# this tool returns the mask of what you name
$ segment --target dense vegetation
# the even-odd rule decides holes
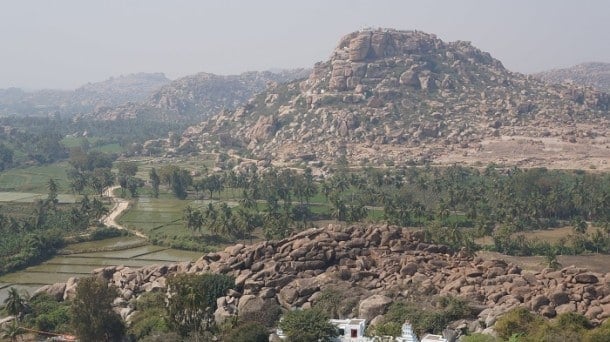
[[[46,200],[38,200],[31,204],[5,204],[0,211],[0,274],[22,268],[37,263],[54,255],[57,250],[65,245],[66,238],[72,237],[72,240],[85,233],[89,233],[89,238],[101,238],[116,235],[117,232],[111,229],[106,229],[96,232],[87,231],[89,227],[108,211],[105,205],[97,196],[91,200],[86,195],[76,204],[59,204],[57,197],[57,187],[54,181],[50,180],[48,186],[48,194]]]
[[[357,171],[339,170],[326,179],[316,179],[308,168],[303,172],[287,169],[270,168],[260,173],[254,165],[239,172],[210,173],[194,179],[176,165],[160,169],[161,183],[172,189],[181,188],[173,193],[180,199],[193,194],[197,198],[215,199],[216,203],[198,207],[187,206],[183,214],[184,225],[195,232],[205,227],[212,233],[231,239],[248,237],[256,227],[262,227],[266,238],[282,238],[294,231],[310,226],[314,220],[331,219],[348,222],[368,220],[382,221],[401,226],[422,227],[430,241],[445,244],[457,249],[464,247],[475,251],[474,238],[489,236],[493,243],[489,248],[505,253],[516,255],[578,254],[585,252],[610,253],[610,175],[606,174],[559,170],[504,168],[491,165],[484,169],[453,166],[444,168],[414,167],[390,170],[368,169]],[[573,226],[573,234],[570,239],[565,238],[556,243],[525,239],[522,233],[534,230],[555,228],[561,226]],[[596,232],[587,232],[588,225],[600,227]]]
[[[8,168],[32,164],[47,164],[67,159],[69,147],[81,146],[86,149],[108,150],[111,146],[114,152],[120,151],[128,155],[135,155],[143,153],[152,154],[163,152],[158,148],[150,148],[144,151],[143,144],[146,140],[167,136],[170,131],[180,131],[184,129],[184,125],[143,120],[139,119],[116,121],[98,121],[65,119],[58,117],[0,117],[0,124],[3,128],[0,132],[0,171]]]
[[[609,340],[610,332],[610,320],[607,320],[597,328],[592,328],[592,325],[587,318],[579,314],[571,312],[562,314],[552,320],[548,320],[531,312],[524,308],[517,308],[507,313],[503,316],[495,323],[494,328],[498,335],[497,339],[491,335],[473,334],[464,338],[464,342],[491,342],[512,341],[516,342],[561,341],[588,342],[603,342]]]

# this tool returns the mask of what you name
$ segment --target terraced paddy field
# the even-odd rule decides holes
[[[162,264],[199,259],[202,253],[179,250],[150,245],[143,245],[145,241],[136,237],[120,237],[99,241],[74,244],[67,246],[62,252],[67,254],[57,256],[43,263],[33,266],[21,271],[8,274],[0,277],[0,303],[4,300],[10,287],[15,287],[22,291],[32,293],[41,286],[58,282],[64,282],[70,277],[87,277],[93,269],[106,266],[122,265],[136,268],[153,264]]]
[[[47,198],[49,196],[46,194],[35,193],[23,192],[0,192],[0,202],[32,203],[37,200],[42,200]],[[75,203],[77,200],[77,196],[72,195],[68,194],[59,194],[57,197],[60,203]]]

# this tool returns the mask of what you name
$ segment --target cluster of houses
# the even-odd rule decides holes
[[[420,341],[414,332],[410,323],[406,321],[402,326],[401,335],[397,337],[369,337],[365,336],[366,324],[366,319],[331,319],[330,322],[338,328],[340,334],[335,339],[336,342],[447,342],[449,341],[440,335],[426,334]],[[277,328],[276,335],[281,339],[286,339],[286,336],[281,329]]]

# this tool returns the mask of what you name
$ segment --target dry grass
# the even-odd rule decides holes
[[[570,255],[562,255],[558,256],[558,260],[562,267],[566,267],[573,266],[581,268],[586,268],[595,272],[606,273],[610,273],[610,255],[596,254],[591,254],[589,255],[578,255],[574,256]],[[502,259],[510,263],[513,263],[520,266],[523,270],[530,271],[539,271],[546,267],[544,261],[544,257],[538,256],[526,256],[528,257],[510,256],[495,252],[482,251],[476,254],[484,259]]]
[[[525,236],[527,240],[532,240],[537,239],[542,241],[546,241],[550,243],[556,243],[562,238],[569,239],[570,235],[574,234],[573,228],[569,226],[564,227],[551,229],[539,230],[535,230],[519,233]],[[485,237],[476,239],[475,242],[481,245],[492,245],[493,241],[491,237],[485,235]],[[595,233],[598,228],[599,227],[589,226],[586,233],[591,234]]]

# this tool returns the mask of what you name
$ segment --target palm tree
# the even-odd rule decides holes
[[[11,287],[8,292],[8,297],[4,300],[5,308],[6,312],[10,315],[15,315],[13,316],[21,317],[25,311],[26,307],[25,300],[19,293],[17,289],[13,287]]]
[[[204,222],[204,218],[202,214],[199,210],[192,208],[189,204],[184,210],[183,215],[183,219],[188,229],[195,231],[200,231],[202,227]]]
[[[557,255],[556,251],[555,250],[551,248],[544,255],[545,261],[546,266],[551,269],[556,270],[562,267],[562,265],[558,262]]]
[[[21,327],[19,327],[16,320],[15,321],[14,319],[13,324],[7,325],[2,329],[2,334],[0,335],[3,339],[6,338],[10,339],[11,342],[14,342],[18,340],[18,338],[23,332]]]
[[[253,197],[251,193],[251,191],[244,189],[242,192],[242,197],[239,201],[240,205],[247,209],[254,209],[256,206],[256,202]]]
[[[252,242],[252,233],[258,224],[260,220],[258,214],[249,212],[240,208],[236,212],[236,217],[237,215],[236,221],[237,227],[241,236],[244,237],[247,235],[250,237],[250,242]]]

